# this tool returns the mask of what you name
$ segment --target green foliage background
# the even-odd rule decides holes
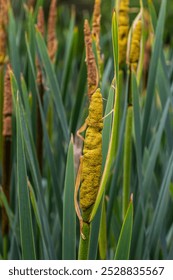
[[[35,28],[37,9],[32,12],[22,6],[24,1],[12,1],[13,8],[9,13],[8,42],[8,55],[12,68],[11,79],[13,98],[13,122],[11,200],[9,206],[1,188],[0,193],[0,204],[5,206],[10,221],[10,232],[5,242],[0,234],[0,257],[11,259],[77,259],[79,243],[79,225],[76,215],[73,202],[76,173],[75,157],[77,149],[74,139],[76,132],[84,122],[88,113],[87,82],[83,33],[83,24],[84,18],[92,19],[93,1],[87,7],[81,6],[80,10],[71,8],[71,4],[61,1],[57,6],[57,26],[58,50],[56,56],[55,63],[51,63],[47,51],[45,40]],[[154,0],[152,8],[150,1],[143,1],[145,6],[152,11],[151,15],[153,27],[154,40],[149,68],[149,76],[146,89],[141,78],[139,85],[135,75],[129,76],[127,72],[123,79],[122,73],[115,73],[119,78],[121,91],[118,142],[116,158],[111,154],[112,161],[107,183],[91,225],[91,235],[88,259],[173,259],[173,176],[173,61],[171,20],[173,12],[173,5],[171,0],[165,1]],[[116,46],[116,32],[111,35],[112,21],[112,10],[115,5],[114,1],[102,1],[101,40],[101,50],[104,55],[104,68],[101,89],[104,100],[104,115],[108,114],[113,109],[115,91],[112,85],[117,61],[115,52]],[[127,96],[129,89],[129,78],[132,86],[134,113],[132,136],[132,154],[130,191],[133,195],[133,203],[129,201],[129,206],[124,220],[122,216],[122,203],[124,134],[127,105]],[[36,146],[37,126],[36,117],[37,103],[40,109],[44,138],[43,163],[43,172],[40,172],[37,156]],[[113,120],[116,114],[110,114],[104,119],[103,142],[103,169],[106,162]],[[35,59],[38,55],[44,78],[44,101],[41,105],[36,79],[36,70]],[[48,1],[39,0],[36,7],[44,3],[46,23],[48,14]],[[130,1],[133,7],[139,7],[139,1]],[[2,178],[2,163],[0,169],[0,178]],[[135,18],[132,12],[131,21]],[[1,95],[3,90],[1,86]]]

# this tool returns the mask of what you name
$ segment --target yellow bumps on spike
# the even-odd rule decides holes
[[[102,157],[102,135],[103,121],[102,117],[103,107],[102,96],[99,88],[97,91],[93,93],[90,104],[89,109],[89,113],[88,117],[86,121],[87,125],[86,135],[85,136],[83,153],[82,160],[81,178],[80,199],[80,206],[82,210],[82,217],[84,221],[88,221],[90,213],[91,213],[92,207],[95,202],[99,187],[101,175]]]
[[[118,5],[118,35],[119,53],[119,63],[120,65],[124,63],[126,59],[126,53],[128,36],[129,28],[129,0],[119,0]]]
[[[140,46],[141,42],[142,28],[142,23],[141,14],[139,14],[135,21],[133,26],[132,29],[131,40],[130,51],[129,58],[129,62],[131,69],[133,69],[136,73],[137,69],[138,63],[140,56]]]

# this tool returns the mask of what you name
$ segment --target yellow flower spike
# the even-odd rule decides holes
[[[129,0],[120,0],[118,1],[117,2],[118,20],[118,35],[119,53],[119,65],[121,65],[125,63],[126,59],[126,54],[128,37],[129,27]]]
[[[77,177],[75,205],[76,211],[80,221],[81,227],[81,234],[82,232],[82,222],[89,222],[90,215],[91,211],[96,199],[100,183],[102,162],[102,138],[103,120],[102,116],[103,112],[103,102],[101,93],[99,88],[92,95],[90,104],[89,109],[89,114],[84,124],[78,132],[79,137],[80,133],[86,129],[86,132],[84,142],[83,154],[80,160],[80,166],[79,168],[80,172]],[[79,207],[77,201],[77,192],[79,188],[81,182],[80,190],[79,203],[81,211],[82,209],[82,214],[80,214]]]
[[[140,58],[140,51],[142,32],[142,12],[140,12],[137,16],[133,24],[130,34],[128,43],[127,58],[127,62],[130,66],[130,67],[133,71],[137,72],[138,63]]]
[[[94,93],[98,86],[98,82],[99,78],[98,71],[94,55],[92,48],[92,38],[89,24],[88,20],[85,20],[84,25],[84,36],[86,53],[86,57],[87,73],[88,91],[88,96],[90,100],[92,95]]]

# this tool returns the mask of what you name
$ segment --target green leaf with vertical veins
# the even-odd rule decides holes
[[[38,50],[39,56],[43,65],[46,75],[46,76],[54,102],[56,111],[59,117],[59,119],[61,126],[62,131],[64,135],[65,140],[68,141],[69,137],[68,125],[64,108],[62,101],[61,95],[57,79],[56,78],[55,71],[54,73],[53,67],[48,55],[44,40],[43,39],[40,33],[36,30],[36,39]]]
[[[74,160],[73,141],[72,139],[71,139],[68,150],[66,168],[65,181],[64,190],[63,211],[63,231],[62,242],[63,246],[62,259],[65,260],[76,260],[76,214],[74,205],[74,201],[75,179]]]
[[[20,225],[21,244],[22,252],[22,258],[25,260],[31,260],[36,259],[35,253],[35,249],[32,224],[31,211],[29,197],[29,192],[27,184],[27,180],[26,165],[24,147],[24,143],[22,135],[21,120],[20,115],[19,98],[18,96],[16,101],[17,133],[17,170],[18,192],[19,213]]]
[[[126,214],[121,230],[117,246],[114,259],[117,260],[129,260],[130,249],[131,243],[132,234],[133,222],[133,202],[131,201],[127,210]]]

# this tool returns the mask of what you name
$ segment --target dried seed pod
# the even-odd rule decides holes
[[[147,37],[144,49],[144,53],[143,68],[143,74],[144,88],[146,88],[147,84],[148,77],[149,67],[151,56],[152,51],[153,35],[153,27],[152,25],[150,13],[149,14],[148,10],[144,9],[143,14],[144,19],[143,25],[144,25],[143,27],[145,31],[146,34],[147,32]]]
[[[37,154],[40,170],[42,172],[43,153],[43,133],[42,122],[41,118],[40,109],[38,103],[37,104]],[[40,98],[42,104],[43,104],[44,90],[43,80],[41,68],[39,62],[38,57],[36,57],[37,75],[37,82]],[[45,31],[44,27],[45,23],[44,18],[44,14],[43,7],[40,6],[39,9],[37,17],[37,25],[38,29],[44,38]]]
[[[128,37],[129,27],[129,0],[120,0],[116,3],[118,3],[117,7],[118,15],[118,35],[119,53],[119,64],[121,65],[125,63],[126,59],[126,54]]]
[[[90,100],[92,95],[93,94],[98,86],[98,71],[94,55],[92,48],[92,38],[90,28],[88,21],[89,20],[85,20],[84,25],[84,36],[86,53],[86,57],[87,73],[88,91],[88,95]]]
[[[99,41],[100,39],[100,21],[101,17],[100,6],[100,0],[95,0],[94,10],[93,15],[92,30],[92,35],[97,38],[95,39]]]
[[[1,23],[6,27],[8,23],[8,11],[10,4],[10,0],[0,0],[0,25]]]
[[[56,23],[57,15],[56,4],[56,0],[52,0],[50,6],[48,21],[48,34],[47,41],[48,53],[51,60],[52,61],[54,61],[58,45],[56,34]]]
[[[42,35],[44,38],[45,31],[45,27],[44,29],[45,24],[44,15],[43,7],[41,6],[40,6],[38,11],[37,20],[37,27],[39,31]],[[37,57],[36,59],[37,75],[37,83],[38,85],[42,84],[42,74],[40,66],[38,59]]]
[[[0,65],[3,64],[4,64],[6,55],[6,46],[7,40],[6,29],[8,22],[8,12],[9,4],[10,4],[8,0],[0,0]]]
[[[11,117],[12,115],[12,95],[11,91],[10,74],[10,68],[8,65],[6,72],[4,82],[4,95],[3,112],[3,136],[6,137],[11,137],[12,135]]]
[[[140,12],[137,16],[133,24],[130,36],[129,37],[128,47],[127,58],[127,62],[130,66],[130,67],[133,71],[137,72],[137,68],[140,56],[141,34],[142,36],[142,13]]]
[[[28,7],[30,8],[34,8],[35,4],[35,0],[28,0],[27,3]]]
[[[4,94],[3,115],[3,150],[2,171],[2,186],[3,190],[8,202],[9,202],[10,198],[10,190],[11,170],[11,149],[12,129],[12,96],[11,92],[10,73],[10,67],[8,66],[6,70],[6,72],[4,82]],[[8,234],[9,228],[9,223],[7,214],[5,209],[3,206],[2,211],[2,235],[4,236]]]
[[[97,59],[98,63],[99,73],[99,77],[101,80],[102,75],[103,61],[103,56],[101,56],[100,43],[100,30],[101,12],[101,0],[95,0],[94,10],[93,14],[92,31],[92,35],[94,40],[96,44]]]
[[[44,15],[44,11],[42,6],[40,6],[38,11],[37,20],[37,27],[39,31],[42,35],[43,37],[45,33],[45,22]]]
[[[6,39],[7,39],[5,30],[1,24],[0,26],[0,65],[4,64],[6,55]]]

